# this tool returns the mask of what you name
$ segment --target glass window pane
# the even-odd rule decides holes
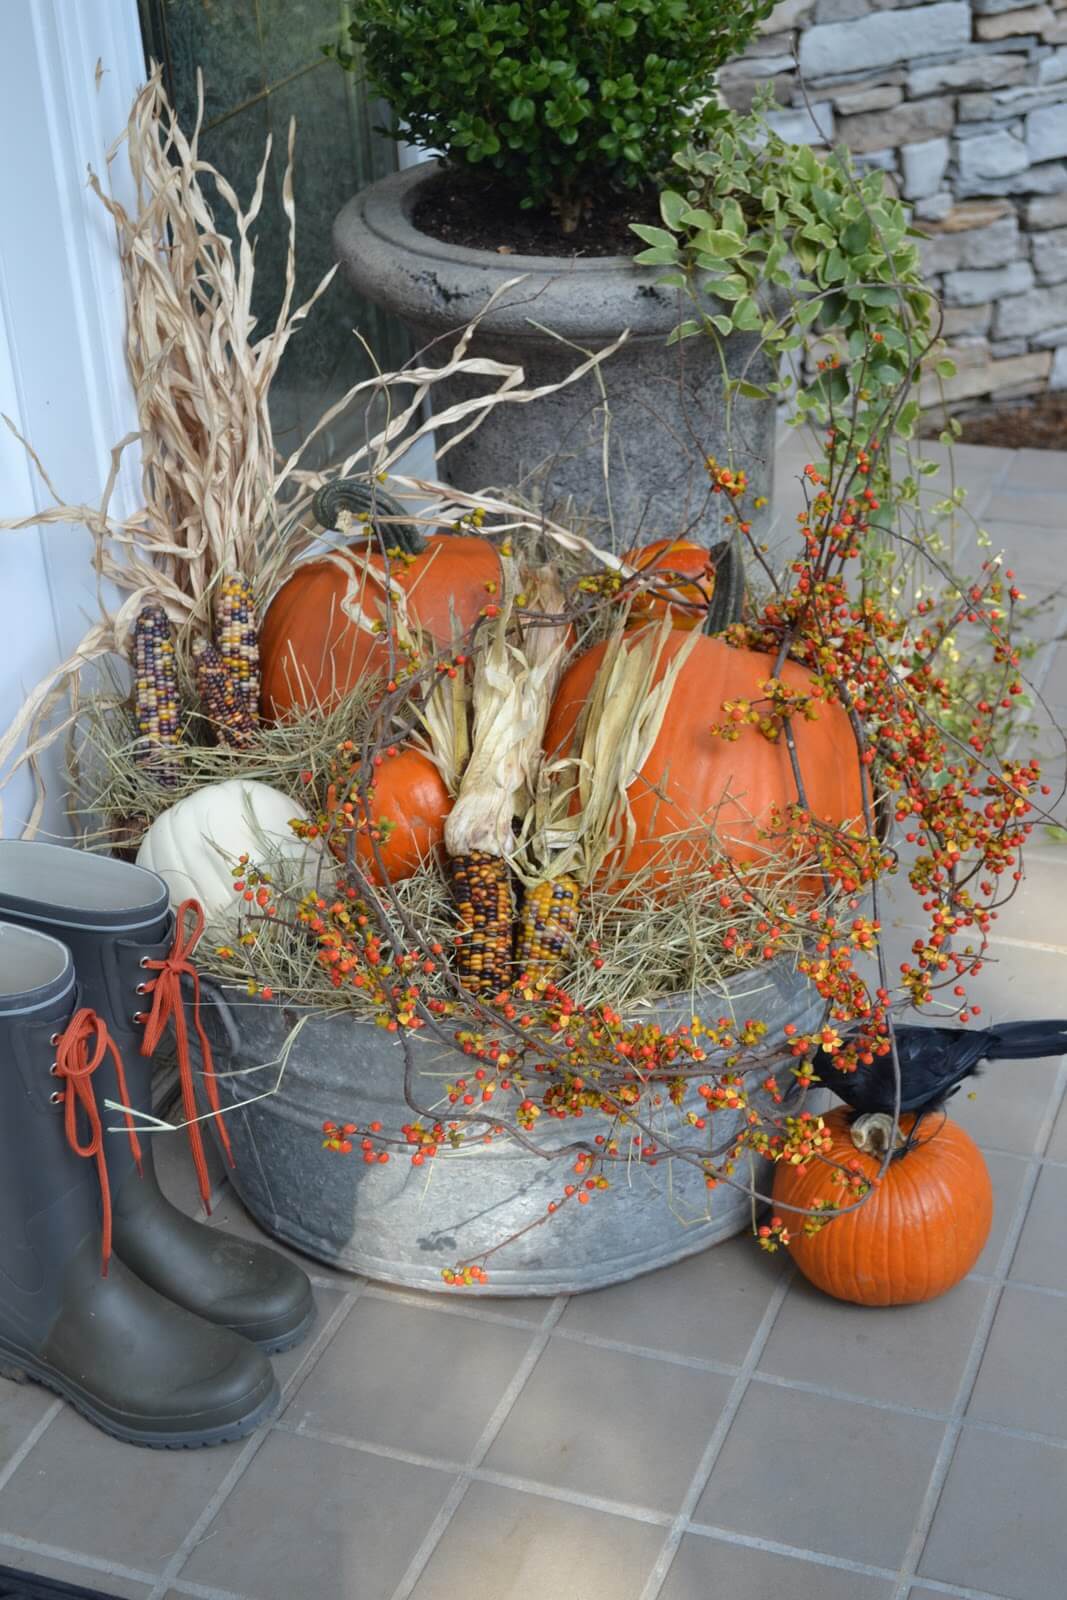
[[[358,78],[322,55],[324,46],[347,40],[348,0],[140,0],[146,56],[163,62],[166,85],[186,129],[195,122],[198,66],[204,76],[203,154],[233,186],[243,206],[251,197],[268,134],[273,138],[262,212],[256,230],[256,272],[253,308],[264,329],[272,323],[283,296],[287,229],[280,198],[290,118],[297,120],[294,179],[297,221],[296,305],[304,301],[333,262],[330,234],[334,216],[353,191],[396,169],[395,142],[374,130],[386,120],[381,103],[370,103]],[[374,369],[352,330],[358,328],[383,368],[401,364],[409,350],[406,335],[395,321],[360,299],[339,273],[290,345],[272,389],[272,411],[279,451],[294,449],[329,403]],[[358,413],[338,423],[308,464],[337,460],[364,436],[367,420]]]

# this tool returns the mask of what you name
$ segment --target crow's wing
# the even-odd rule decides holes
[[[1039,1058],[1067,1054],[1067,1021],[1059,1018],[999,1024],[987,1030],[988,1040],[986,1060]]]
[[[987,1052],[984,1033],[934,1027],[905,1026],[895,1029],[901,1084],[900,1110],[913,1111],[937,1104],[976,1068]],[[892,1112],[894,1105],[894,1078],[891,1056],[876,1057],[871,1064],[860,1064],[854,1072],[843,1071],[833,1065],[833,1058],[820,1051],[815,1058],[816,1072],[823,1083],[854,1108],[862,1112],[879,1111]]]
[[[977,1069],[982,1060],[1025,1059],[1067,1054],[1067,1020],[1050,1020],[1010,1023],[983,1030],[906,1025],[895,1028],[901,1083],[900,1110],[914,1111],[937,1106]],[[894,1081],[891,1057],[883,1056],[848,1073],[835,1066],[833,1057],[820,1050],[815,1055],[815,1068],[821,1082],[859,1112],[892,1111],[894,1106]]]

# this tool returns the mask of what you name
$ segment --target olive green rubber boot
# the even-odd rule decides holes
[[[98,1085],[108,1040],[99,1018],[81,1005],[70,951],[48,935],[0,922],[0,1374],[39,1382],[65,1398],[90,1421],[121,1440],[157,1448],[192,1448],[240,1439],[273,1415],[280,1393],[268,1360],[251,1343],[165,1300],[108,1250],[111,1209]]]
[[[53,935],[71,949],[83,1002],[102,1016],[117,1046],[125,1071],[126,1099],[109,1058],[99,1068],[100,1097],[144,1114],[151,1113],[152,1060],[141,1053],[156,995],[151,992],[174,954],[177,931],[165,881],[147,869],[71,847],[23,840],[0,840],[0,918]],[[307,1334],[315,1313],[308,1276],[285,1256],[257,1242],[246,1241],[195,1221],[169,1202],[160,1189],[153,1162],[153,1137],[142,1118],[135,1118],[141,1153],[140,1172],[128,1137],[108,1133],[105,1145],[114,1211],[114,1254],[160,1295],[274,1353],[290,1348]],[[177,1012],[192,1012],[192,967],[187,961],[167,979]],[[197,1115],[191,1069],[185,1075],[187,1121]],[[195,1025],[185,1015],[172,1017],[170,1025],[196,1039]],[[121,1114],[109,1111],[104,1120],[111,1129],[122,1125]],[[200,1125],[189,1129],[194,1152],[201,1148]]]

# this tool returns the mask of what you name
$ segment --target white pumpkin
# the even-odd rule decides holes
[[[169,885],[172,906],[192,897],[202,904],[207,922],[217,921],[242,908],[234,891],[232,868],[245,853],[255,865],[269,859],[280,866],[286,881],[312,887],[327,868],[321,844],[297,840],[289,826],[290,819],[307,819],[308,812],[284,793],[258,780],[235,778],[206,786],[174,804],[150,825],[137,854],[137,864],[159,874]]]

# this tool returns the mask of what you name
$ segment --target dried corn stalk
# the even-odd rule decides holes
[[[80,505],[64,499],[29,442],[17,434],[55,504],[46,512],[0,521],[0,530],[58,523],[86,526],[95,540],[94,566],[100,580],[123,596],[114,614],[105,609],[73,652],[33,689],[0,742],[0,786],[26,761],[34,768],[37,796],[25,833],[37,832],[45,793],[35,762],[76,716],[80,675],[89,664],[113,652],[126,657],[138,614],[148,604],[161,605],[172,622],[207,631],[211,598],[221,574],[244,571],[267,593],[275,575],[314,541],[309,515],[313,496],[327,477],[387,473],[414,441],[436,428],[444,455],[500,404],[526,405],[585,377],[619,348],[627,336],[582,360],[558,383],[528,389],[520,367],[469,354],[478,323],[521,278],[507,280],[459,336],[449,358],[439,365],[420,362],[361,381],[328,408],[296,450],[283,460],[276,455],[269,410],[270,390],[288,342],[334,274],[332,268],[303,305],[295,306],[295,215],[292,175],[294,130],[291,124],[280,196],[289,227],[280,310],[272,326],[259,329],[251,313],[255,264],[253,232],[263,200],[270,153],[269,140],[248,208],[243,211],[232,186],[199,152],[201,103],[192,133],[182,132],[155,66],[131,110],[128,128],[109,153],[109,165],[125,142],[138,201],[128,212],[93,174],[91,186],[114,220],[127,310],[126,354],[140,427],[115,445],[100,502]],[[326,474],[303,468],[305,453],[340,415],[378,403],[385,396],[387,420],[349,457]],[[144,506],[127,518],[109,512],[125,449],[140,444]],[[433,388],[458,376],[477,378],[477,395],[433,410],[425,403]],[[539,518],[498,498],[490,506],[524,526],[542,526]],[[574,548],[588,543],[547,524],[543,530]],[[398,481],[413,497],[425,501],[427,485],[411,479]],[[454,494],[433,484],[428,493],[449,505]],[[432,528],[440,519],[432,507],[421,515]],[[57,725],[51,720],[66,701],[70,707]]]

